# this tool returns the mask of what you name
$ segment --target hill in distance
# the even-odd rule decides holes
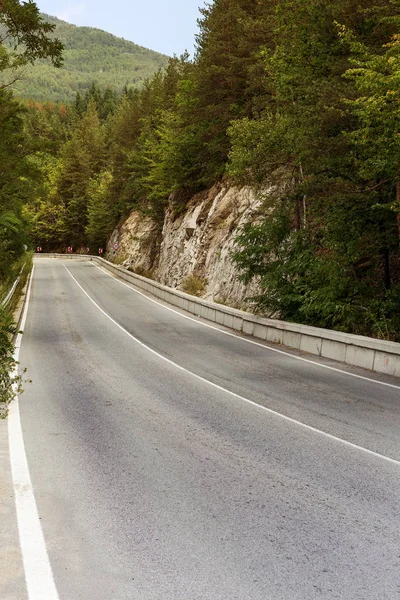
[[[15,93],[22,97],[39,101],[50,101],[73,102],[77,92],[85,93],[94,81],[102,88],[110,87],[121,91],[126,84],[129,88],[141,88],[142,82],[167,65],[168,57],[159,53],[142,47],[106,32],[95,28],[76,26],[48,15],[43,15],[45,20],[56,25],[55,35],[64,45],[64,66],[60,69],[53,68],[49,62],[43,60],[26,69],[22,79],[13,86]]]

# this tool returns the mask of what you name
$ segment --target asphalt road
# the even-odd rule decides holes
[[[38,258],[20,358],[32,381],[20,401],[21,419],[30,472],[55,583],[61,600],[312,600],[316,599],[393,600],[400,597],[400,463],[386,461],[385,457],[400,461],[400,389],[381,385],[381,381],[400,386],[400,381],[359,370],[342,368],[377,380],[367,381],[261,347],[203,325],[151,301],[89,263]],[[280,414],[317,429],[309,429],[283,418]]]

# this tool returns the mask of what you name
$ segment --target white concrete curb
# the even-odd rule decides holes
[[[400,344],[331,330],[260,317],[252,314],[189,295],[179,290],[173,289],[131,272],[104,259],[95,256],[54,254],[35,254],[36,257],[91,260],[126,281],[162,300],[197,316],[265,341],[280,344],[319,356],[339,361],[346,364],[360,367],[377,372],[400,377]]]

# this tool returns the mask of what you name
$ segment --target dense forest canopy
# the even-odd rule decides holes
[[[27,224],[31,242],[48,250],[104,246],[112,228],[134,208],[153,218],[161,227],[168,200],[179,213],[194,194],[224,178],[238,185],[253,185],[265,200],[257,222],[242,229],[234,258],[241,278],[260,281],[262,293],[256,300],[261,312],[285,319],[394,340],[400,340],[400,6],[399,0],[216,0],[201,10],[196,55],[170,58],[166,69],[147,79],[139,90],[107,88],[94,84],[69,104],[32,101],[22,105],[6,94],[2,97],[2,132],[12,140],[0,150],[14,166],[0,182],[2,208],[9,207],[13,197],[23,198],[24,209],[15,213],[19,221]]]

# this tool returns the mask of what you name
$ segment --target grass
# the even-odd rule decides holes
[[[144,277],[148,279],[154,280],[154,274],[153,270],[149,270],[144,268],[144,267],[139,266],[137,267],[129,267],[129,269],[128,270],[137,275]]]
[[[112,262],[120,267],[129,257],[127,253],[118,253],[118,254],[112,257]]]
[[[207,282],[204,278],[194,275],[189,275],[183,282],[181,287],[184,292],[191,295],[196,296],[200,296],[204,293],[207,283]]]

